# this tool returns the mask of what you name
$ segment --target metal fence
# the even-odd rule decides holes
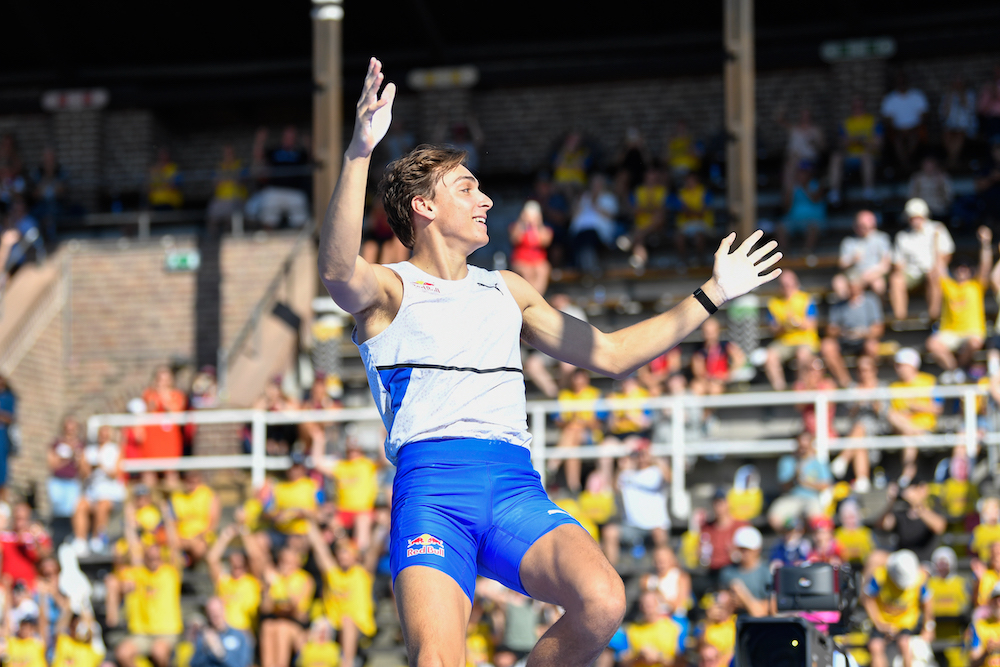
[[[660,418],[669,424],[670,441],[654,441],[651,450],[654,455],[670,457],[673,471],[671,482],[671,512],[678,518],[686,518],[691,503],[686,488],[685,458],[689,456],[722,455],[773,455],[795,451],[794,438],[737,439],[729,438],[691,438],[686,431],[684,415],[691,409],[760,408],[814,404],[816,419],[816,447],[819,458],[829,460],[830,452],[848,449],[892,450],[913,447],[920,449],[940,449],[964,445],[970,452],[979,444],[1000,445],[1000,435],[991,429],[979,438],[977,400],[987,394],[987,388],[976,385],[892,389],[765,392],[750,392],[711,396],[678,395],[635,400],[608,400],[572,402],[534,401],[527,403],[533,465],[544,481],[548,459],[595,459],[628,455],[628,446],[587,446],[576,448],[557,448],[551,445],[556,427],[548,425],[548,415],[571,411],[606,411],[638,408],[665,412]],[[267,471],[288,468],[289,458],[266,455],[266,430],[269,425],[310,423],[381,422],[376,408],[274,412],[259,410],[216,410],[138,415],[126,414],[100,414],[88,419],[88,437],[94,441],[101,426],[123,427],[174,424],[250,424],[251,454],[185,457],[174,459],[130,459],[123,462],[125,471],[211,469],[250,469],[253,486],[263,485]],[[883,401],[904,398],[958,399],[961,405],[961,437],[953,433],[938,433],[919,436],[878,435],[861,438],[830,438],[829,409],[832,404]]]

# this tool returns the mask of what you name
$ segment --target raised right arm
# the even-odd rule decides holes
[[[391,121],[391,109],[395,94],[395,84],[388,83],[380,100],[377,93],[384,79],[379,60],[371,58],[361,97],[358,103],[354,134],[345,154],[342,170],[325,216],[321,231],[319,250],[319,272],[325,286],[336,303],[350,313],[355,314],[385,302],[387,291],[396,279],[391,271],[370,264],[359,256],[367,181],[372,152],[378,143],[385,135]]]

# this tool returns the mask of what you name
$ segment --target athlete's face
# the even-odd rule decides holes
[[[479,182],[463,164],[445,174],[435,188],[433,201],[425,203],[433,213],[433,226],[443,235],[465,240],[471,245],[473,250],[485,246],[489,239],[486,224],[488,210],[493,207],[493,201],[479,189]]]

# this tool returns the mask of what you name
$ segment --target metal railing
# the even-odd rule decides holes
[[[894,388],[890,389],[764,392],[750,392],[711,396],[678,395],[635,400],[606,400],[573,402],[535,401],[527,403],[528,422],[532,437],[531,451],[534,469],[545,479],[548,459],[595,459],[627,455],[632,450],[624,445],[599,445],[560,449],[549,445],[547,415],[563,412],[641,409],[664,411],[661,419],[669,423],[669,442],[653,442],[651,453],[671,458],[671,512],[679,518],[685,518],[689,510],[685,465],[687,456],[724,455],[773,455],[795,451],[794,438],[736,439],[690,439],[685,428],[685,416],[690,409],[759,408],[813,404],[816,417],[816,448],[818,457],[828,461],[830,452],[848,449],[941,449],[963,445],[972,452],[980,441],[986,445],[1000,445],[1000,433],[989,431],[979,438],[977,400],[988,394],[987,388],[976,385]],[[247,455],[186,457],[175,459],[133,459],[123,462],[125,471],[208,469],[250,469],[253,486],[264,483],[266,471],[288,468],[288,458],[266,455],[266,432],[268,425],[347,422],[381,422],[376,408],[271,412],[260,410],[224,410],[136,415],[126,414],[93,415],[88,421],[88,437],[95,441],[100,425],[119,427],[179,424],[251,424],[251,453]],[[938,433],[918,436],[881,435],[856,438],[830,437],[829,409],[830,405],[911,398],[958,399],[962,402],[962,435]]]

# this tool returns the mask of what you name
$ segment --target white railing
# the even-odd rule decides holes
[[[686,517],[689,504],[686,488],[685,461],[686,456],[723,455],[770,455],[792,452],[796,446],[794,438],[774,438],[743,440],[729,438],[689,440],[685,428],[685,416],[690,408],[718,409],[813,404],[816,417],[816,449],[819,457],[827,461],[831,451],[860,448],[889,450],[910,447],[921,449],[948,448],[963,444],[969,452],[977,447],[977,399],[987,394],[986,388],[974,385],[894,389],[763,392],[736,393],[717,396],[667,396],[636,400],[608,400],[572,402],[534,401],[526,404],[531,433],[533,466],[545,481],[547,459],[594,459],[627,455],[631,450],[625,446],[588,446],[576,448],[558,448],[549,446],[547,415],[561,412],[626,410],[639,408],[668,411],[659,418],[670,423],[670,442],[654,442],[651,451],[655,456],[670,456],[673,472],[671,482],[671,511],[679,518]],[[269,425],[311,423],[356,422],[380,422],[376,408],[271,412],[260,410],[215,410],[137,415],[125,414],[95,415],[88,420],[88,438],[95,440],[100,426],[126,427],[171,424],[251,424],[251,453],[247,455],[199,456],[170,459],[132,459],[122,462],[125,471],[211,469],[250,469],[252,485],[258,486],[264,482],[266,471],[288,468],[288,457],[267,456],[266,451],[266,430]],[[890,400],[894,398],[962,399],[962,440],[955,434],[932,434],[921,436],[872,436],[861,438],[830,438],[829,409],[831,404]],[[990,431],[982,439],[984,445],[1000,445],[1000,434]]]

